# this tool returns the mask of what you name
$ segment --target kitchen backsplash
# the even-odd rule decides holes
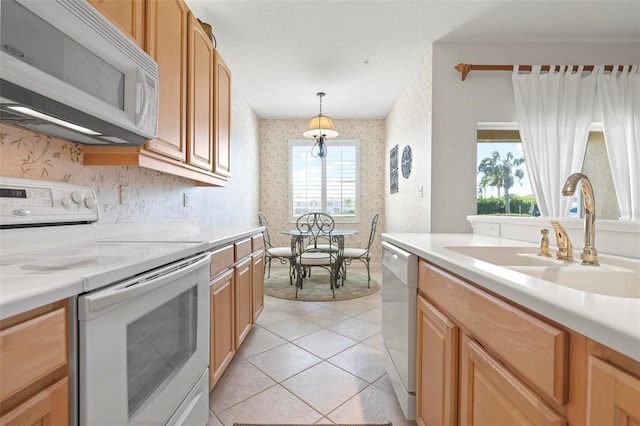
[[[197,219],[202,226],[244,226],[257,224],[258,182],[258,119],[243,98],[233,90],[232,107],[232,142],[231,161],[232,179],[225,188],[198,187],[190,180],[140,167],[126,166],[82,166],[82,145],[76,144],[33,132],[22,128],[0,123],[0,175],[33,179],[69,182],[92,186],[98,195],[101,216],[100,223],[145,222],[190,219]],[[189,207],[184,207],[183,202],[185,193],[189,200]],[[121,194],[123,186],[129,190]]]

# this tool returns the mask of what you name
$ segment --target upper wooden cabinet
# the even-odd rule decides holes
[[[213,47],[212,43],[197,20],[183,0],[168,0],[124,1],[113,3],[141,3],[144,7],[145,49],[158,63],[160,76],[159,91],[159,109],[157,137],[140,147],[94,146],[89,145],[83,146],[83,164],[88,165],[125,165],[140,166],[191,179],[202,185],[225,186],[230,177],[230,72]],[[104,13],[109,19],[114,20],[111,15]]]
[[[144,48],[145,0],[89,0],[87,1],[111,22],[134,41],[139,47]]]
[[[190,24],[188,18],[189,12],[183,0],[165,0],[163,1],[150,1],[147,6],[147,52],[158,64],[160,77],[159,94],[160,98],[157,138],[146,143],[145,148],[182,162],[186,161],[187,99],[187,34]]]
[[[215,154],[214,173],[223,176],[230,177],[230,157],[231,135],[231,72],[218,52],[215,50],[214,57],[214,146]]]
[[[214,119],[213,114],[214,102],[214,86],[213,82],[214,72],[214,51],[212,43],[195,17],[190,12],[189,16],[188,53],[188,110],[189,123],[188,130],[188,139],[187,162],[192,165],[208,171],[213,171],[213,137]]]

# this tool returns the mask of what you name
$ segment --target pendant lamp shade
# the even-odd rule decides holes
[[[303,132],[303,137],[312,138],[316,141],[310,153],[314,157],[318,157],[322,158],[326,156],[327,151],[325,141],[325,139],[334,138],[338,136],[339,134],[336,130],[330,117],[324,116],[322,113],[322,98],[326,93],[320,92],[316,94],[320,99],[320,110],[319,115],[310,119],[307,126],[307,130]]]
[[[308,124],[307,129],[303,134],[304,137],[311,138],[322,136],[329,138],[333,138],[338,136],[339,134],[336,130],[330,117],[321,115],[313,117],[309,120]]]

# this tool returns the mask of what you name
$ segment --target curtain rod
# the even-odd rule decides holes
[[[513,71],[513,65],[476,65],[460,63],[454,67],[454,68],[461,73],[462,81],[466,81],[465,80],[470,71]],[[519,70],[527,71],[531,71],[533,65],[519,65]],[[603,70],[610,72],[614,69],[615,65],[605,65]],[[591,71],[594,69],[594,65],[584,65],[583,67],[584,71]],[[541,65],[541,71],[549,71],[551,67],[550,65]],[[620,65],[618,68],[619,72],[624,70],[624,66]],[[575,65],[571,69],[576,72],[579,66]],[[556,71],[560,71],[560,66],[555,66]]]

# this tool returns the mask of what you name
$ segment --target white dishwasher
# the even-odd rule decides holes
[[[415,382],[416,348],[416,323],[418,275],[418,260],[417,256],[391,244],[383,241],[382,245],[383,251],[382,318],[382,333],[384,344],[383,356],[385,367],[405,417],[410,420],[415,420],[415,398],[416,386]]]

